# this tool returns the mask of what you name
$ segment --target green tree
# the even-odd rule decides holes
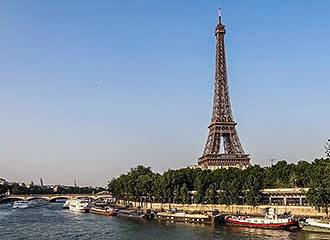
[[[10,190],[11,194],[18,195],[24,194],[28,193],[28,189],[24,186],[21,186],[17,183],[13,183],[11,186]]]
[[[140,175],[137,180],[137,184],[136,189],[140,196],[148,196],[149,201],[151,201],[151,197],[153,188],[153,181],[152,177],[148,174],[146,175]]]
[[[243,184],[245,180],[244,177],[244,171],[237,168],[229,168],[224,171],[221,181],[219,185],[219,202],[222,204],[230,205],[235,204],[241,204],[240,199],[240,198],[243,194]]]
[[[262,196],[261,189],[262,191],[264,175],[264,170],[258,165],[254,166],[252,166],[245,170],[245,175],[244,179],[245,179],[244,183],[244,187],[245,199],[247,204],[255,206],[259,204],[261,200]]]
[[[306,196],[309,203],[313,206],[319,211],[324,210],[328,217],[329,212],[330,202],[330,174],[329,176],[330,168],[330,160],[328,159],[321,159],[319,160],[315,160],[315,161],[312,165],[312,172],[311,179],[308,192],[307,192]]]
[[[329,165],[330,159],[320,159],[310,163],[305,161],[301,161],[296,164],[289,164],[284,161],[280,161],[275,165],[268,167],[252,166],[245,170],[241,170],[237,168],[219,169],[213,171],[197,169],[186,168],[175,170],[168,170],[161,174],[153,173],[149,167],[139,166],[132,168],[125,174],[111,180],[108,185],[109,191],[119,199],[129,200],[132,199],[138,200],[143,196],[147,196],[150,200],[154,198],[159,202],[165,203],[180,202],[185,203],[189,202],[189,196],[188,191],[196,191],[194,198],[196,203],[214,203],[218,201],[222,204],[230,205],[235,204],[241,204],[258,205],[261,201],[261,189],[266,188],[297,187],[306,187],[310,188],[308,200],[311,204],[319,209],[323,209],[327,212],[330,181],[328,177],[330,170]],[[20,192],[28,191],[27,189],[14,186],[14,192]],[[71,189],[68,191],[91,191],[91,188],[86,189],[81,188],[77,189]],[[219,189],[218,193],[214,191]]]
[[[174,203],[181,203],[181,200],[180,187],[181,186],[177,185],[174,187],[173,195],[173,199]]]
[[[190,199],[187,186],[185,185],[187,184],[183,184],[183,185],[180,190],[181,198],[183,204],[186,204],[190,202]]]
[[[305,161],[300,161],[296,164],[295,168],[296,182],[296,187],[306,188],[309,185],[311,176],[313,174],[311,171],[311,166],[312,166],[309,162]]]
[[[165,192],[164,185],[164,177],[162,175],[158,174],[157,173],[154,177],[154,195],[157,201],[162,203],[164,198],[164,190]]]
[[[164,199],[167,203],[171,203],[173,198],[174,186],[174,177],[173,179],[174,170],[168,170],[163,174],[164,180]]]
[[[216,189],[214,185],[215,184],[210,184],[208,189],[206,191],[206,197],[207,203],[214,204],[218,203],[217,202],[217,194]]]
[[[330,158],[330,140],[329,138],[325,146],[325,154],[327,158]]]
[[[197,192],[195,196],[195,202],[199,204],[204,203],[205,203],[205,193],[207,188],[212,182],[212,172],[209,170],[201,170],[197,172],[194,184],[194,187]]]
[[[306,194],[308,202],[313,206],[319,211],[324,210],[328,218],[330,203],[330,188],[325,186],[324,183],[320,183],[317,187],[311,187]],[[330,184],[329,180],[327,184]]]

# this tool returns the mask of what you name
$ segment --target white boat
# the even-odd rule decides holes
[[[63,205],[63,209],[69,209],[69,206],[70,200],[66,200],[64,204]]]
[[[79,199],[72,199],[74,200],[69,200],[69,208],[71,211],[80,212],[88,212],[90,208],[89,203],[88,201]]]
[[[315,232],[319,232],[330,233],[330,223],[328,220],[314,219],[308,218],[310,219],[306,219],[305,222],[302,223],[302,226],[303,230],[308,231]]]
[[[27,201],[16,201],[14,202],[12,207],[15,208],[28,208],[29,206],[29,202]]]

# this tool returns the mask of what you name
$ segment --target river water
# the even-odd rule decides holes
[[[0,239],[13,240],[13,239],[28,240],[48,239],[52,240],[59,239],[93,239],[97,240],[101,239],[126,240],[173,240],[177,239],[184,240],[191,240],[226,239],[230,240],[249,239],[295,239],[299,240],[314,239],[330,239],[330,235],[311,233],[308,234],[301,231],[292,232],[281,230],[268,230],[236,227],[223,225],[212,226],[183,223],[173,223],[159,222],[156,220],[135,219],[122,217],[113,217],[101,216],[88,213],[76,213],[62,209],[62,204],[56,203],[48,203],[43,205],[24,209],[14,209],[4,204],[0,205]]]

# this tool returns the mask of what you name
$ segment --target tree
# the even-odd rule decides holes
[[[163,174],[164,180],[164,200],[170,203],[172,202],[174,189],[174,183],[173,185],[174,180],[173,175],[175,171],[173,170],[168,170]]]
[[[4,194],[8,191],[9,187],[7,182],[3,179],[0,179],[1,180],[3,180],[3,182],[4,183],[0,184],[0,195],[3,194]]]
[[[321,184],[317,187],[314,187],[309,189],[306,195],[307,197],[308,202],[313,206],[319,211],[324,210],[328,218],[330,203],[330,188],[325,186],[323,185],[325,184]]]
[[[229,168],[224,171],[219,186],[219,202],[222,204],[230,205],[235,204],[240,204],[240,197],[242,196],[243,192],[243,184],[245,180],[243,175],[245,170],[241,170],[237,168]]]
[[[188,190],[187,186],[185,185],[187,184],[183,184],[183,185],[180,190],[181,198],[182,203],[185,204],[189,203],[190,201]]]
[[[264,188],[273,188],[290,187],[294,187],[295,183],[295,178],[294,174],[295,166],[294,164],[287,164],[287,162],[283,160],[282,161],[278,161],[277,164],[270,167],[266,167],[265,177],[264,182]]]
[[[177,185],[174,187],[173,195],[173,199],[174,203],[181,203],[181,200],[180,187],[181,186]]]
[[[296,182],[296,187],[306,188],[309,184],[311,175],[313,174],[311,171],[311,165],[309,162],[305,161],[300,161],[296,164],[295,168]]]
[[[151,198],[153,186],[153,181],[152,177],[148,174],[146,175],[140,175],[137,180],[137,184],[136,186],[137,192],[138,192],[140,196],[148,196],[149,201],[151,201]]]
[[[328,139],[328,141],[325,146],[325,153],[327,158],[330,158],[330,139]]]
[[[206,191],[206,199],[208,203],[212,204],[216,204],[217,202],[217,194],[216,189],[214,185],[215,184],[210,184],[208,189]]]
[[[17,195],[24,194],[28,193],[28,189],[24,186],[21,186],[17,183],[13,183],[11,186],[10,193],[11,191],[11,194]]]
[[[330,202],[330,177],[329,173],[330,169],[330,160],[328,159],[321,159],[319,160],[315,160],[315,161],[312,165],[312,172],[310,184],[309,189],[306,195],[308,202],[313,206],[319,211],[324,210],[328,217],[329,212]]]
[[[197,172],[197,173],[194,184],[194,187],[197,192],[195,196],[195,202],[200,204],[205,202],[205,195],[206,189],[212,182],[212,172],[209,170],[201,170]]]
[[[186,168],[175,170],[167,170],[163,174],[153,173],[149,167],[139,166],[132,168],[125,174],[111,180],[108,185],[109,191],[119,199],[126,200],[141,198],[143,195],[162,203],[190,203],[188,191],[196,191],[194,198],[196,203],[219,203],[228,205],[239,204],[247,204],[255,206],[260,204],[262,195],[261,189],[266,188],[297,187],[310,188],[308,200],[311,204],[320,210],[328,211],[328,203],[330,180],[328,176],[330,171],[330,159],[316,159],[312,164],[305,161],[301,161],[296,164],[279,161],[277,164],[270,167],[261,167],[256,165],[243,170],[237,168],[219,169],[213,171],[207,170]],[[15,191],[29,191],[16,187]],[[85,189],[79,189],[79,191],[85,191]],[[68,190],[64,191],[73,191],[72,189]]]
[[[247,204],[255,206],[260,203],[262,195],[261,192],[262,186],[263,188],[264,170],[258,165],[254,166],[252,166],[248,168],[245,172],[244,190],[246,202]]]
[[[157,201],[162,203],[163,201],[165,188],[164,190],[164,177],[162,175],[158,174],[157,173],[154,177],[154,190],[153,190],[156,201]]]

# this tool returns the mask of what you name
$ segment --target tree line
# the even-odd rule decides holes
[[[14,195],[35,194],[91,194],[106,190],[104,189],[106,188],[83,187],[75,186],[56,186],[56,188],[48,186],[44,186],[36,185],[33,184],[27,185],[23,183],[20,184],[15,182],[11,183],[7,182],[2,183],[4,184],[0,184],[0,195],[3,194],[9,193]]]
[[[153,172],[150,167],[139,166],[132,168],[125,174],[111,180],[108,184],[108,190],[118,199],[140,201],[142,197],[148,201],[167,203],[178,203],[187,204],[192,203],[191,191],[194,191],[194,203],[203,204],[224,204],[228,205],[239,204],[257,205],[261,204],[262,194],[261,190],[265,188],[291,188],[295,187],[304,188],[310,188],[306,194],[308,202],[320,210],[323,209],[327,210],[330,204],[330,159],[317,159],[311,163],[304,161],[300,161],[296,164],[283,161],[279,161],[275,165],[268,167],[262,167],[255,165],[243,170],[236,168],[209,170],[202,170],[198,168],[184,168],[176,170],[168,170],[161,174]]]

